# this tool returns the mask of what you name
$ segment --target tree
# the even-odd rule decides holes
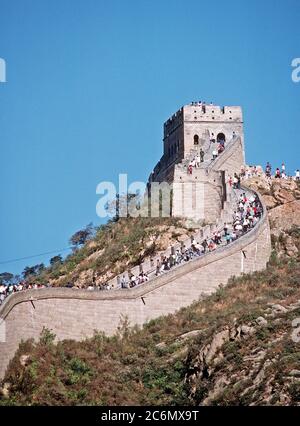
[[[116,194],[116,198],[107,204],[106,207],[107,212],[114,216],[112,219],[113,222],[117,222],[120,218],[121,217],[129,217],[128,210],[129,203],[134,199],[138,199],[138,195],[133,193],[128,193],[124,195]]]
[[[35,276],[39,274],[45,269],[45,265],[42,263],[29,267],[25,267],[22,274],[24,278],[25,279],[31,276]]]
[[[69,241],[73,248],[77,248],[82,245],[84,244],[93,236],[94,232],[93,224],[91,223],[90,223],[83,229],[78,231],[71,237]]]
[[[63,262],[63,260],[61,255],[59,255],[52,257],[50,260],[50,265],[52,266],[56,265],[54,266],[61,265]]]
[[[8,285],[12,283],[14,279],[14,275],[13,274],[8,272],[5,272],[0,274],[0,284]]]

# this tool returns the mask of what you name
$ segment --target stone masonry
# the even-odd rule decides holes
[[[151,194],[151,182],[167,182],[173,186],[173,206],[172,215],[180,216],[198,221],[214,222],[220,215],[227,197],[226,181],[235,173],[239,173],[245,162],[244,143],[243,120],[241,107],[229,106],[221,108],[220,106],[193,103],[184,106],[164,123],[164,153],[149,177],[148,188]],[[199,153],[201,148],[205,153],[204,161],[199,168],[193,170],[192,176],[187,174],[187,163]],[[218,143],[221,139],[225,141],[225,150],[216,161],[212,161],[212,151],[217,149]]]

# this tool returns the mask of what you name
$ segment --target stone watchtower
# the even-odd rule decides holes
[[[149,178],[149,182],[167,182],[173,184],[173,202],[172,215],[188,217],[197,220],[215,221],[220,215],[225,203],[228,199],[228,178],[235,173],[240,173],[241,166],[245,164],[243,122],[242,109],[238,106],[228,106],[222,107],[214,105],[209,105],[199,102],[192,102],[191,104],[183,106],[164,123],[163,155],[155,167]],[[191,176],[187,171],[188,164],[196,157],[201,149],[204,153],[203,161],[198,168],[194,168]],[[222,153],[218,152],[218,156],[213,161],[213,154],[219,150],[220,144],[225,148]],[[200,203],[200,208],[196,207]]]

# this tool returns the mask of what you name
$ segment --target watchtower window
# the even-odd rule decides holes
[[[196,133],[196,135],[194,135],[194,145],[198,145],[199,143],[199,137]]]
[[[217,142],[219,142],[220,144],[221,141],[224,142],[226,141],[226,138],[224,134],[223,133],[219,133],[217,136]]]

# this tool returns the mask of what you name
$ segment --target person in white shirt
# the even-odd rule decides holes
[[[300,180],[300,171],[298,168],[295,173],[295,178],[296,180]]]

